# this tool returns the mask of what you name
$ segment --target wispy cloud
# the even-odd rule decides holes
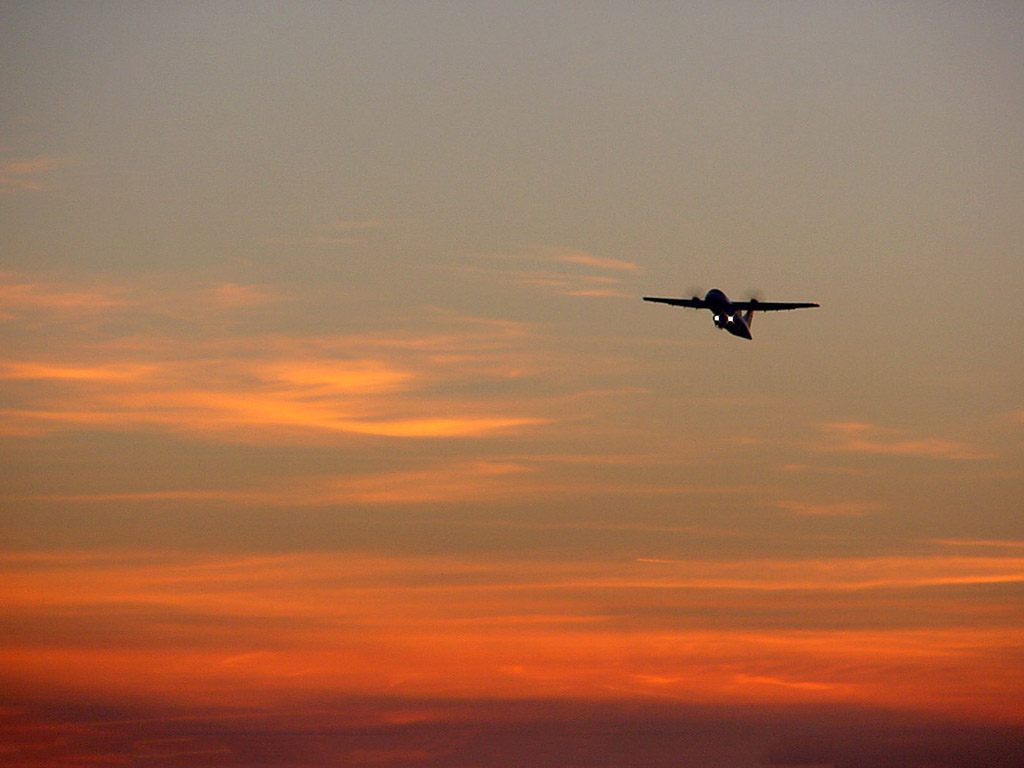
[[[94,280],[85,285],[70,279],[32,277],[10,272],[0,272],[0,319],[13,320],[20,317],[52,315],[65,319],[94,317],[103,313],[134,312],[196,319],[213,311],[246,309],[280,302],[285,299],[278,291],[267,286],[224,282],[208,284],[180,284],[156,278],[131,284],[106,282]]]
[[[1009,550],[1019,550],[1024,555],[1024,540],[1018,540],[1008,539],[1004,540],[992,539],[933,539],[928,542],[945,547],[956,548],[992,550],[990,549]]]
[[[791,514],[801,516],[828,517],[860,517],[883,510],[885,506],[864,502],[847,502],[811,503],[789,500],[776,502],[774,506]]]
[[[90,381],[119,381],[145,378],[150,376],[157,370],[157,366],[132,364],[90,365],[73,366],[35,362],[12,362],[8,363],[0,363],[0,379],[18,379],[42,381],[51,380]]]
[[[868,557],[834,558],[815,560],[758,560],[735,562],[711,562],[642,558],[638,562],[667,566],[666,574],[652,579],[647,584],[679,587],[781,591],[799,590],[840,591],[891,589],[911,589],[936,586],[1005,583],[1024,583],[1024,558],[1017,556],[941,556]]]
[[[57,503],[105,504],[109,503],[158,504],[170,502],[195,502],[233,506],[292,507],[387,505],[478,502],[488,500],[521,500],[584,496],[619,497],[664,496],[694,497],[754,494],[762,489],[743,486],[711,486],[685,485],[669,481],[608,479],[591,475],[566,476],[529,460],[484,458],[452,461],[421,460],[415,468],[306,477],[250,482],[243,488],[195,488],[77,493],[50,493],[16,497],[17,501]],[[459,527],[546,530],[688,532],[695,528],[630,524],[558,523],[526,523],[492,520],[460,522]],[[482,435],[433,431],[424,437],[461,437]],[[491,425],[492,430],[522,425]],[[387,436],[409,436],[404,433],[387,433]]]
[[[52,188],[44,181],[47,176],[67,165],[67,161],[51,156],[40,156],[23,160],[10,162],[0,165],[0,188],[9,191],[42,191]]]
[[[620,297],[630,295],[621,290],[625,276],[639,274],[643,271],[640,266],[631,262],[592,254],[579,250],[546,246],[538,246],[520,253],[490,257],[488,265],[484,270],[514,281],[520,285],[539,289],[559,295],[582,297]],[[511,264],[538,265],[524,268],[497,267],[502,261]]]
[[[618,287],[622,281],[616,278],[597,275],[574,275],[548,270],[532,270],[513,273],[520,285],[537,288],[560,295],[569,296],[612,297],[622,295]]]
[[[459,462],[437,463],[418,469],[295,479],[273,483],[253,483],[242,489],[173,490],[79,494],[54,494],[32,497],[36,501],[93,503],[122,502],[150,503],[155,502],[222,502],[235,505],[283,506],[289,507],[358,504],[415,504],[507,498],[529,492],[530,485],[517,482],[518,475],[532,471],[527,465],[504,461],[465,461]]]
[[[904,432],[896,429],[858,422],[838,422],[819,425],[824,437],[824,443],[820,446],[823,450],[856,453],[953,460],[969,460],[993,458],[992,454],[979,451],[967,443],[931,437],[923,438],[909,436]]]
[[[239,337],[180,335],[171,338],[137,336],[127,340],[65,342],[45,351],[12,355],[0,363],[0,378],[10,382],[36,380],[44,386],[17,389],[6,401],[3,430],[9,434],[39,434],[66,429],[157,430],[231,439],[300,439],[334,434],[422,437],[476,436],[543,423],[549,420],[515,398],[467,397],[464,382],[499,382],[517,379],[528,366],[520,348],[526,329],[519,325],[439,314],[417,329],[343,336],[306,336],[285,334]],[[55,306],[80,316],[82,311],[155,312],[164,304],[170,314],[187,312],[188,294],[173,292],[154,301],[143,301],[144,292],[134,291],[130,300],[115,301],[103,293],[44,290],[33,284],[8,285],[15,306],[52,311]],[[278,301],[276,294],[257,287],[227,283],[192,293],[191,315],[248,308]]]
[[[800,463],[790,463],[776,467],[776,471],[788,473],[802,473],[828,475],[856,475],[863,474],[862,470],[846,467],[831,465],[823,465]]]
[[[248,285],[233,283],[221,283],[207,290],[210,302],[213,306],[230,309],[246,308],[279,302],[284,299],[275,291],[262,286]]]
[[[134,430],[155,428],[176,432],[245,440],[261,434],[260,439],[300,439],[303,433],[339,433],[401,437],[446,437],[479,435],[542,422],[540,417],[495,412],[485,403],[467,403],[460,400],[417,397],[432,373],[388,366],[372,371],[375,361],[338,362],[329,360],[280,360],[265,364],[238,360],[212,363],[179,360],[137,364],[122,363],[55,365],[39,361],[20,361],[8,364],[6,378],[52,380],[63,385],[58,389],[35,390],[21,394],[22,403],[2,410],[8,430],[18,434],[68,429]],[[109,375],[120,367],[134,375],[124,378]]]
[[[100,286],[76,287],[51,281],[32,280],[9,272],[0,274],[0,315],[2,319],[12,319],[19,313],[30,311],[43,311],[65,313],[95,312],[126,304],[128,300],[116,289]]]
[[[586,252],[567,249],[549,248],[539,249],[540,254],[558,263],[579,265],[601,271],[641,273],[643,271],[637,264],[612,258],[596,256]]]

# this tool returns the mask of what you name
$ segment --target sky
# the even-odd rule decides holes
[[[325,766],[609,768],[623,766],[954,768],[1024,765],[1024,353],[1024,215],[1024,10],[1018,3],[482,2],[222,3],[5,2],[0,12],[0,755],[10,766]],[[708,313],[641,302],[642,295],[691,297],[717,286],[735,299],[820,302],[822,308],[755,316],[752,342],[716,330]]]

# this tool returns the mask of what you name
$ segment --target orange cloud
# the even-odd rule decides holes
[[[266,705],[328,695],[455,698],[669,699],[713,703],[846,702],[1020,718],[1020,616],[1004,591],[1006,622],[983,627],[952,621],[931,628],[906,624],[913,611],[890,604],[905,586],[972,585],[970,593],[948,592],[942,615],[956,617],[955,605],[971,603],[985,584],[1024,582],[1022,558],[905,557],[860,560],[695,562],[691,563],[496,561],[451,557],[369,557],[348,552],[244,557],[127,552],[123,553],[33,553],[0,555],[0,589],[10,629],[0,641],[0,676],[9,684],[77,690],[100,699],[111,696],[205,705]],[[741,618],[783,606],[772,595],[785,589],[787,601],[808,598],[807,589],[818,591],[805,629],[751,629]],[[876,602],[857,604],[873,618],[860,628],[830,628],[832,612],[851,585]]]
[[[437,311],[406,330],[323,337],[275,334],[256,337],[202,336],[210,325],[186,324],[175,337],[139,336],[96,341],[98,325],[81,323],[63,332],[43,353],[12,355],[0,363],[0,378],[10,386],[0,430],[9,435],[44,434],[67,429],[158,430],[237,440],[316,440],[339,434],[416,438],[479,436],[546,423],[550,417],[528,411],[528,404],[488,397],[466,397],[462,382],[514,380],[534,365],[522,346],[530,331],[522,324],[464,318]],[[39,323],[38,312],[60,312],[60,320],[117,310],[119,320],[129,321],[133,314],[161,314],[191,321],[223,310],[247,309],[280,301],[276,293],[257,286],[223,283],[210,287],[171,287],[161,291],[150,286],[73,290],[56,283],[27,280],[8,274],[0,278],[0,298],[11,311],[7,320]],[[38,381],[39,387],[15,386],[18,381]]]
[[[277,438],[291,441],[342,434],[416,438],[478,436],[546,423],[549,417],[524,411],[529,405],[464,395],[457,385],[465,381],[500,381],[518,378],[531,364],[519,346],[525,337],[522,325],[443,317],[430,329],[332,337],[272,336],[218,339],[130,339],[63,350],[58,346],[41,355],[0,362],[0,380],[38,380],[47,386],[16,389],[7,400],[2,429],[6,434],[41,434],[63,429],[141,430],[154,429],[241,440]],[[234,307],[266,300],[264,293],[220,287],[217,301]]]
[[[846,467],[836,466],[826,466],[795,463],[791,463],[775,468],[781,472],[804,473],[813,473],[827,475],[855,475],[862,473],[858,470]]]
[[[642,272],[641,268],[635,263],[604,257],[599,257],[585,252],[579,251],[556,249],[544,249],[559,263],[576,264],[600,270],[634,272]]]
[[[139,379],[150,375],[157,370],[157,366],[132,364],[90,365],[73,366],[32,362],[15,362],[13,363],[0,363],[0,379],[19,379],[89,381]]]
[[[19,312],[33,310],[39,310],[68,313],[94,312],[122,305],[126,302],[114,291],[98,288],[86,289],[68,289],[51,283],[26,281],[11,273],[0,273],[0,304],[5,308],[0,317],[9,320],[14,318],[10,311]]]
[[[776,507],[795,515],[806,516],[837,517],[844,517],[849,516],[858,517],[882,510],[882,506],[875,504],[863,502],[839,502],[816,504],[794,501],[780,501],[775,503]]]
[[[512,273],[519,284],[526,286],[540,288],[560,295],[573,296],[618,296],[625,295],[616,287],[621,283],[620,279],[604,276],[582,275],[561,273],[548,270],[532,270]]]
[[[991,540],[969,539],[935,539],[929,542],[947,547],[1011,549],[1016,549],[1024,551],[1024,541],[1016,540]]]
[[[837,591],[870,590],[885,588],[910,589],[948,585],[1011,583],[1024,583],[1024,557],[966,557],[932,556],[920,557],[837,558],[818,560],[756,560],[728,563],[671,560],[646,558],[639,561],[668,567],[667,574],[647,581],[650,586],[707,588],[757,590],[828,590]]]
[[[283,301],[277,292],[267,287],[226,282],[213,285],[115,285],[95,284],[84,287],[55,279],[44,280],[32,279],[13,273],[0,273],[0,304],[5,308],[0,319],[13,320],[30,313],[56,314],[62,319],[73,318],[82,319],[104,313],[118,312],[126,316],[133,312],[194,319],[212,311],[247,309]]]
[[[261,487],[249,487],[243,490],[220,489],[204,490],[167,490],[121,493],[69,494],[37,496],[33,500],[83,503],[189,501],[221,502],[267,506],[310,506],[348,504],[400,504],[467,501],[520,495],[534,489],[515,480],[520,474],[530,472],[528,467],[511,462],[476,461],[431,466],[424,469],[335,477],[320,477]]]
[[[39,176],[51,173],[66,165],[66,161],[50,156],[42,156],[24,160],[12,162],[0,166],[0,186],[9,190],[42,191],[48,188],[43,182],[39,181]]]
[[[223,283],[208,290],[208,294],[211,302],[214,306],[228,309],[245,308],[278,302],[282,299],[272,290],[262,287],[232,283]]]
[[[906,438],[897,430],[856,422],[822,423],[821,428],[827,439],[824,450],[834,451],[941,459],[963,459],[967,460],[992,458],[992,454],[981,453],[965,443],[934,438]]]
[[[62,429],[140,430],[153,428],[196,435],[246,441],[255,429],[264,439],[300,439],[304,433],[311,437],[341,434],[416,438],[461,437],[476,436],[544,423],[548,420],[536,417],[474,413],[471,406],[460,408],[457,403],[445,403],[444,410],[464,411],[459,415],[438,418],[414,413],[431,407],[429,403],[417,403],[414,394],[395,398],[381,392],[365,393],[356,386],[324,402],[318,390],[332,386],[330,382],[319,382],[305,386],[281,387],[275,391],[253,388],[222,389],[209,381],[209,389],[199,389],[206,381],[173,382],[172,388],[154,377],[112,380],[107,369],[79,369],[71,376],[61,377],[61,383],[111,381],[109,388],[80,387],[59,395],[32,394],[42,400],[34,407],[0,410],[6,421],[2,430],[8,434],[42,434]],[[143,365],[138,370],[154,369]]]
[[[248,483],[245,488],[195,488],[30,495],[18,499],[56,503],[101,504],[111,502],[126,502],[142,504],[176,501],[288,507],[338,505],[453,503],[494,499],[526,499],[543,497],[592,495],[637,497],[646,495],[719,496],[750,493],[759,490],[746,487],[688,486],[669,481],[657,484],[649,480],[614,480],[597,475],[568,475],[546,461],[533,461],[527,458],[507,458],[445,461],[427,460],[414,469],[293,478],[285,481]],[[676,527],[635,524],[547,523],[483,520],[467,522],[466,526],[547,530],[637,530],[674,532],[693,531],[693,527]],[[431,425],[431,437],[443,436],[435,425]]]

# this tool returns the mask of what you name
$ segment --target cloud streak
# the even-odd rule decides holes
[[[59,158],[51,156],[40,156],[32,158],[10,162],[0,165],[0,189],[9,192],[21,191],[34,192],[44,191],[52,188],[43,179],[65,166],[67,162]]]
[[[13,322],[33,322],[36,313],[81,319],[86,312],[114,320],[165,311],[171,318],[206,315],[209,325],[187,325],[173,336],[136,336],[128,340],[82,337],[70,341],[65,334],[47,353],[28,352],[0,361],[0,378],[11,386],[1,430],[7,434],[45,434],[60,430],[155,430],[237,440],[363,435],[418,438],[479,436],[546,423],[549,417],[529,412],[531,404],[487,397],[467,398],[457,390],[466,381],[510,382],[519,377],[528,364],[522,349],[525,326],[441,315],[417,329],[353,335],[321,336],[282,334],[236,337],[193,332],[218,325],[218,312],[247,311],[281,301],[275,291],[233,283],[166,294],[151,302],[138,291],[69,291],[38,283],[7,280],[2,287]],[[35,381],[39,387],[12,386]]]
[[[485,403],[470,404],[444,399],[421,400],[415,396],[429,374],[367,360],[343,362],[325,359],[273,361],[270,365],[237,361],[212,364],[180,360],[159,362],[62,365],[23,361],[6,364],[4,378],[47,380],[61,385],[55,390],[25,392],[21,406],[3,409],[7,434],[40,434],[67,429],[132,430],[155,429],[200,436],[245,440],[254,430],[265,439],[301,439],[302,435],[348,434],[399,437],[451,437],[480,435],[542,423],[547,420],[533,416],[496,412]],[[132,373],[129,377],[115,376],[118,370]]]
[[[775,506],[792,515],[818,517],[860,517],[883,510],[885,506],[864,502],[837,502],[816,504],[796,501],[778,501]]]
[[[211,313],[252,309],[281,302],[286,299],[277,291],[266,286],[225,282],[202,285],[176,285],[154,279],[150,282],[111,284],[93,280],[89,286],[67,279],[32,277],[10,272],[0,273],[0,320],[11,322],[39,321],[46,318],[83,321],[100,317],[130,319],[153,315],[195,320],[211,317]]]
[[[102,312],[128,303],[114,290],[99,288],[65,287],[48,281],[28,280],[19,275],[10,272],[0,274],[0,319],[13,320],[27,312],[41,312],[72,314]]]
[[[913,457],[946,460],[972,460],[993,458],[993,454],[980,452],[966,443],[936,438],[923,438],[909,437],[899,430],[860,422],[836,422],[823,424],[819,426],[825,438],[824,450],[838,452]]]
[[[613,258],[597,256],[583,251],[547,246],[539,246],[520,254],[492,257],[489,266],[482,271],[499,276],[504,280],[511,280],[522,286],[564,296],[589,297],[622,297],[632,295],[621,290],[625,277],[642,273],[642,269],[638,264]],[[541,265],[533,268],[521,269],[497,268],[493,265],[502,261]]]
[[[545,249],[545,253],[550,254],[550,258],[559,263],[580,265],[602,271],[638,273],[642,272],[641,268],[634,263],[611,258],[595,256],[585,252],[560,249]]]
[[[284,507],[395,504],[456,503],[500,498],[521,497],[539,492],[534,484],[522,481],[521,476],[530,471],[528,466],[511,462],[475,461],[430,465],[420,469],[299,479],[264,485],[253,483],[243,489],[170,490],[81,494],[53,494],[29,497],[32,501],[104,504],[111,502],[149,503],[160,502],[195,502]]]

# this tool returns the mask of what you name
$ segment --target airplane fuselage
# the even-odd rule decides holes
[[[713,315],[715,326],[737,336],[750,340],[752,336],[750,328],[752,316],[752,310],[748,311],[745,316],[741,310],[734,308],[725,293],[718,289],[712,289],[705,294],[704,301]]]

